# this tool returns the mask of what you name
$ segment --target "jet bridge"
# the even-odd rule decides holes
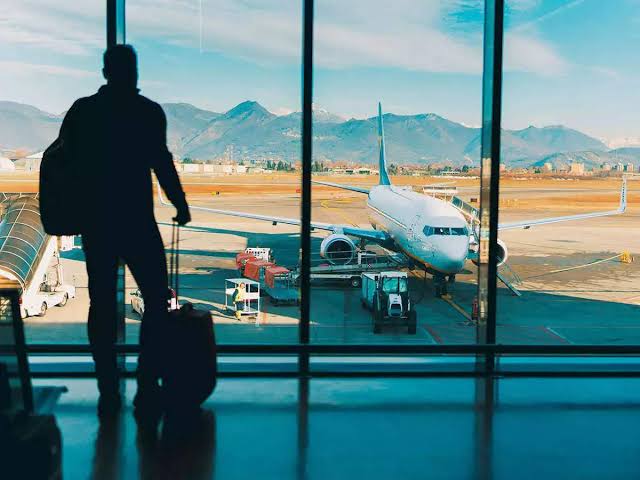
[[[45,254],[55,240],[45,233],[40,218],[39,203],[35,195],[8,195],[4,194],[0,204],[2,217],[0,223],[0,275],[18,281],[22,287],[23,291],[27,289],[34,277],[36,270],[44,259],[47,263],[52,259]]]

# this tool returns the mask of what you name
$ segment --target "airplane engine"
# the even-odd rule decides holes
[[[508,257],[508,250],[505,242],[500,239],[498,239],[498,245],[497,262],[497,266],[501,266],[502,265],[507,261]]]
[[[507,261],[508,257],[508,249],[505,242],[498,238],[498,243],[497,266],[501,266]],[[478,253],[478,245],[470,246],[470,259],[476,266],[478,263],[477,257]]]
[[[355,257],[356,247],[353,241],[345,235],[339,234],[332,234],[324,239],[321,244],[320,251],[320,255],[334,265],[345,265],[351,263]]]

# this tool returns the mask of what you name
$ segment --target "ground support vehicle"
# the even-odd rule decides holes
[[[267,261],[272,263],[273,259],[272,251],[270,248],[254,247],[249,247],[242,252],[238,253],[235,260],[237,268],[240,274],[244,276],[244,270],[247,262],[254,259]]]
[[[373,330],[375,334],[381,333],[384,324],[400,324],[406,326],[409,334],[416,334],[417,328],[417,315],[411,302],[408,290],[408,276],[406,272],[394,271],[382,271],[384,272],[362,274],[361,303],[363,307],[371,311],[373,318]]]
[[[299,296],[299,291],[292,277],[291,273],[287,268],[279,266],[272,266],[265,269],[265,279],[264,290],[269,297],[272,305],[288,304],[299,305],[300,301]]]
[[[275,266],[274,262],[271,262],[259,259],[252,259],[247,261],[245,265],[244,272],[244,277],[255,281],[259,283],[262,289],[265,285],[265,274],[267,268]]]
[[[405,256],[399,254],[387,255],[379,255],[374,252],[366,251],[359,251],[356,258],[356,263],[343,265],[333,265],[329,264],[314,266],[311,267],[310,278],[312,281],[347,282],[354,288],[360,288],[362,281],[362,274],[366,272],[378,272],[395,268],[407,267],[409,264]],[[298,282],[300,274],[298,269],[291,275]]]

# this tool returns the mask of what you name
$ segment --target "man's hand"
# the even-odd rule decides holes
[[[190,222],[191,221],[191,217],[188,206],[186,205],[177,209],[177,214],[173,219],[178,225],[183,226]]]

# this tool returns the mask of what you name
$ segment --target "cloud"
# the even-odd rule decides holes
[[[570,67],[568,63],[554,51],[550,45],[532,36],[515,32],[506,32],[504,42],[504,63],[506,71],[519,71],[532,72],[542,76],[548,76],[563,75],[567,73]]]
[[[103,49],[105,44],[105,19],[104,2],[100,0],[84,0],[80,2],[60,2],[53,0],[4,0],[3,8],[0,14],[0,44],[7,46],[32,48],[39,52],[55,53],[73,55],[92,55],[96,49]]]
[[[456,16],[460,22],[471,22],[475,26],[468,31],[449,28],[446,19],[454,10],[475,9],[482,12],[483,0],[444,1],[397,0],[393,2],[364,0],[324,0],[316,5],[314,58],[316,66],[333,69],[360,68],[391,68],[412,71],[479,75],[482,69],[482,22],[477,15],[465,20]],[[127,33],[129,41],[149,40],[215,52],[261,65],[299,64],[301,60],[302,8],[300,0],[130,0],[127,4]],[[93,55],[104,47],[104,0],[88,0],[81,3],[52,0],[6,0],[11,6],[0,14],[0,43],[72,55]],[[539,39],[534,32],[524,32],[507,36],[505,67],[509,70],[524,71],[544,75],[555,75],[564,71],[565,63],[549,44]],[[509,0],[508,5],[511,10],[524,10],[533,8],[539,0]]]
[[[585,0],[575,0],[565,3],[531,20],[522,23],[513,27],[511,31],[519,31],[526,30],[530,29],[538,24],[556,16],[566,11],[582,4]]]
[[[8,61],[0,60],[0,68],[5,76],[8,74],[21,75],[43,74],[64,76],[78,78],[86,78],[99,77],[96,72],[73,68],[55,65],[41,64],[36,64],[17,61]]]

